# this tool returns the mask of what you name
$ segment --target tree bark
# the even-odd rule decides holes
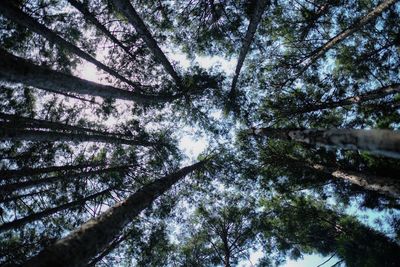
[[[332,38],[322,46],[314,51],[303,63],[303,67],[301,72],[303,72],[313,63],[322,56],[329,50],[334,46],[341,42],[348,37],[374,19],[396,2],[396,0],[385,0],[366,15],[353,24],[348,28],[344,30]]]
[[[14,22],[26,27],[40,35],[46,38],[48,41],[66,49],[89,62],[118,79],[128,84],[134,88],[138,90],[142,90],[140,84],[136,82],[133,82],[124,77],[119,74],[114,70],[100,62],[93,57],[76,46],[70,42],[64,39],[54,32],[43,25],[39,23],[34,19],[25,13],[20,10],[13,1],[9,0],[4,0],[0,6],[0,10],[1,14]]]
[[[224,225],[221,238],[223,242],[224,258],[224,265],[225,267],[229,267],[231,266],[230,261],[231,254],[230,247],[228,241],[228,231],[225,227],[225,225]]]
[[[177,85],[183,90],[183,87],[181,79],[175,70],[170,62],[160,48],[145,24],[129,1],[130,0],[113,0],[114,5],[119,12],[123,14],[134,27],[146,44],[158,62],[162,64],[165,69],[174,80]]]
[[[83,14],[85,19],[90,22],[94,25],[106,36],[113,42],[129,55],[133,60],[135,60],[135,56],[129,51],[129,48],[124,45],[103,25],[98,21],[94,14],[91,13],[85,4],[82,3],[77,0],[67,0],[68,2]]]
[[[340,148],[352,150],[365,150],[374,154],[395,158],[400,158],[400,133],[396,131],[388,130],[374,129],[370,130],[350,129],[291,129],[277,128],[279,129],[269,128],[261,128],[259,129],[252,129],[249,134],[261,135],[276,139],[295,141],[312,145]]]
[[[331,101],[310,106],[307,106],[293,110],[288,110],[281,112],[285,115],[296,114],[302,114],[315,111],[326,109],[332,109],[337,107],[341,107],[356,104],[361,104],[367,101],[373,100],[380,99],[385,97],[396,93],[400,93],[400,84],[393,84],[388,86],[382,87],[372,91],[361,94],[357,96],[354,96],[335,101]]]
[[[270,0],[257,0],[257,2],[254,11],[247,29],[247,31],[243,41],[242,46],[240,50],[234,76],[232,82],[231,89],[229,94],[230,98],[234,98],[235,94],[236,86],[239,78],[240,72],[247,54],[250,48],[254,36],[263,14],[269,1]],[[233,100],[235,99],[230,99]]]
[[[147,185],[126,199],[106,211],[98,217],[90,220],[64,238],[61,239],[52,245],[48,247],[36,256],[26,262],[23,266],[35,267],[42,266],[67,266],[71,267],[78,266],[86,266],[89,260],[105,249],[107,246],[130,221],[137,216],[146,208],[150,206],[155,199],[167,191],[176,183],[188,174],[200,168],[204,165],[205,161],[202,161],[195,164],[183,168],[174,173],[168,175]]]
[[[65,130],[74,132],[87,133],[91,133],[116,136],[120,135],[122,134],[118,134],[106,132],[100,130],[96,130],[80,126],[76,126],[54,121],[49,121],[45,120],[19,116],[14,114],[8,114],[0,112],[0,119],[5,121],[12,125],[23,128],[49,129],[56,130]]]
[[[67,171],[74,170],[80,170],[84,168],[91,167],[95,167],[100,165],[100,163],[89,163],[87,164],[68,165],[60,166],[41,167],[37,168],[25,168],[13,170],[0,170],[0,180],[3,180],[11,178],[19,178],[28,176],[48,173],[53,172]]]
[[[104,169],[88,171],[84,172],[76,173],[70,173],[62,175],[53,176],[39,179],[31,180],[20,182],[5,184],[0,186],[0,193],[5,194],[9,194],[15,191],[33,187],[39,187],[37,186],[47,185],[64,179],[68,179],[85,176],[86,177],[91,175],[102,174],[111,172],[116,171],[121,173],[127,170],[131,165],[124,165],[122,166],[117,166]]]
[[[95,134],[66,133],[56,132],[51,131],[29,130],[8,128],[0,128],[0,139],[11,140],[25,141],[44,142],[58,142],[56,141],[65,142],[95,142],[115,144],[121,144],[139,146],[153,146],[158,144],[156,142],[144,141],[140,141],[121,138],[112,136]]]
[[[27,197],[41,194],[46,193],[52,191],[52,189],[45,189],[47,190],[36,191],[25,194],[20,195],[8,196],[9,197],[1,196],[0,194],[0,204],[3,203],[14,201]]]
[[[43,218],[54,214],[60,211],[61,211],[72,208],[76,206],[81,206],[85,204],[85,202],[92,200],[100,196],[108,194],[112,189],[109,188],[100,192],[99,192],[76,201],[69,202],[53,208],[46,209],[40,212],[34,213],[23,218],[19,219],[0,225],[0,232],[6,231],[11,229],[15,229],[20,227],[28,223],[32,222],[37,221]]]
[[[345,180],[353,184],[361,187],[367,190],[375,191],[381,194],[386,195],[390,197],[396,198],[400,198],[400,181],[389,177],[385,177],[352,171],[344,170],[340,168],[332,167],[325,166],[320,164],[315,164],[310,166],[312,169],[326,173],[336,178]]]
[[[28,61],[13,55],[0,48],[0,79],[11,82],[20,83],[47,91],[54,92],[85,94],[93,96],[98,96],[104,98],[120,99],[125,100],[134,101],[138,103],[159,103],[172,101],[181,96],[165,95],[150,95],[142,94],[120,89],[115,87],[100,84],[89,81],[41,66],[36,65]]]

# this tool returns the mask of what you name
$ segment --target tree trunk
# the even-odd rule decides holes
[[[105,249],[108,245],[132,219],[139,215],[141,211],[150,206],[154,200],[172,187],[176,183],[188,174],[200,168],[204,165],[205,161],[202,161],[195,164],[183,168],[174,173],[168,175],[147,185],[123,201],[115,205],[96,218],[90,220],[77,229],[44,250],[36,256],[26,262],[23,266],[37,267],[40,266],[57,266],[61,267],[66,266],[70,267],[79,266],[86,266],[89,260]]]
[[[48,216],[52,215],[60,211],[61,211],[72,208],[76,206],[81,206],[85,204],[85,202],[92,200],[100,196],[108,194],[112,189],[107,189],[76,201],[69,202],[53,208],[46,209],[40,212],[34,213],[23,218],[19,219],[0,225],[0,232],[6,231],[11,229],[15,229],[20,227],[28,223],[36,221]]]
[[[271,138],[285,140],[295,141],[312,145],[340,148],[354,150],[365,150],[374,154],[395,158],[400,158],[400,133],[396,131],[376,129],[371,130],[349,129],[286,129],[280,128],[276,129],[272,128],[262,128],[258,129],[252,129],[250,132],[251,134],[267,136]]]
[[[94,25],[106,36],[111,40],[124,51],[134,60],[135,60],[135,56],[129,51],[129,48],[124,45],[103,25],[98,21],[94,14],[92,14],[86,6],[82,3],[77,0],[67,0],[68,2],[83,14],[85,19],[90,22]]]
[[[53,176],[39,179],[25,181],[1,185],[0,188],[0,193],[5,194],[9,194],[15,191],[33,187],[39,187],[37,186],[47,185],[61,180],[66,179],[74,178],[83,176],[86,177],[92,175],[101,174],[115,171],[119,172],[123,172],[127,170],[131,165],[124,165],[122,166],[111,167],[109,168],[89,171],[77,173],[70,173],[62,175]]]
[[[180,96],[164,95],[149,95],[141,94],[106,85],[99,84],[76,77],[41,66],[35,65],[28,61],[13,55],[0,48],[0,79],[3,80],[16,83],[22,83],[26,85],[53,92],[84,94],[106,98],[119,99],[133,101],[140,103],[152,103],[169,102],[179,97]]]
[[[118,134],[106,132],[100,130],[96,130],[84,127],[71,125],[59,122],[50,121],[25,117],[20,116],[12,114],[8,114],[0,112],[0,119],[7,121],[9,124],[23,128],[49,129],[58,130],[64,130],[76,132],[87,133],[91,133],[117,136],[122,134]]]
[[[350,27],[336,35],[336,36],[332,38],[322,46],[314,51],[302,64],[304,65],[301,72],[303,72],[313,63],[322,56],[329,50],[334,46],[341,42],[348,37],[374,19],[396,2],[396,0],[386,0],[377,6],[370,12],[359,20],[350,26]]]
[[[59,166],[42,167],[36,168],[25,168],[13,170],[0,170],[0,180],[3,180],[11,178],[21,178],[23,177],[35,175],[48,173],[53,172],[65,171],[76,170],[80,170],[84,168],[91,167],[95,167],[100,165],[100,163],[90,163],[86,164],[69,165]]]
[[[386,195],[390,197],[396,198],[400,198],[400,180],[387,177],[377,176],[369,174],[352,171],[345,170],[338,168],[333,167],[329,167],[319,164],[315,164],[310,166],[312,169],[326,173],[336,178],[344,180],[361,187],[367,190],[375,191],[381,194]]]
[[[120,144],[140,146],[153,146],[158,144],[156,142],[142,141],[133,140],[116,137],[112,136],[93,134],[86,134],[64,133],[48,131],[32,130],[6,128],[2,127],[4,128],[0,128],[0,139],[11,140],[25,141],[44,142],[58,142],[56,141],[65,142],[95,142],[115,144]]]
[[[230,248],[228,241],[228,231],[224,226],[221,238],[223,242],[224,258],[224,267],[230,267],[230,257],[231,253]]]
[[[400,93],[400,84],[393,84],[388,86],[382,87],[372,91],[361,94],[357,96],[350,97],[340,100],[335,101],[331,101],[310,106],[307,106],[293,110],[288,110],[282,112],[286,115],[297,114],[302,114],[310,112],[315,111],[326,109],[331,109],[333,108],[347,106],[347,105],[360,104],[372,100],[380,99],[385,97],[396,93]]]
[[[114,5],[119,12],[123,14],[134,27],[146,44],[158,62],[162,64],[165,69],[171,76],[174,80],[177,85],[183,90],[183,87],[181,79],[174,69],[172,65],[160,48],[145,24],[129,1],[130,0],[113,0]]]
[[[73,44],[71,42],[67,41],[54,32],[43,25],[39,23],[34,19],[25,13],[20,10],[13,1],[9,0],[4,0],[0,6],[0,11],[2,15],[15,22],[26,27],[40,35],[44,37],[50,42],[56,44],[61,47],[70,51],[80,57],[95,65],[97,67],[110,74],[120,80],[128,84],[134,88],[138,90],[142,90],[140,84],[136,82],[132,82],[119,74],[114,70],[110,68],[102,63],[96,60],[96,59]]]
[[[19,195],[9,196],[7,197],[0,195],[0,204],[9,202],[19,200],[26,197],[37,195],[49,192],[53,190],[54,189],[45,189],[47,190],[36,191],[25,194]]]
[[[240,50],[234,76],[232,82],[231,89],[229,94],[232,101],[234,101],[236,86],[239,78],[240,72],[247,54],[250,48],[254,36],[260,21],[268,3],[269,3],[269,0],[257,0],[256,7],[255,5],[254,11],[247,29],[247,31],[243,41],[242,46]]]

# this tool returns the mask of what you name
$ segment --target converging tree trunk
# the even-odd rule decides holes
[[[131,4],[129,0],[113,0],[114,5],[119,12],[123,14],[134,27],[146,44],[158,62],[162,64],[165,69],[174,80],[177,85],[181,88],[183,88],[181,79],[175,70],[170,62],[160,48],[145,24],[139,15]]]
[[[12,229],[16,229],[28,223],[36,221],[48,216],[52,215],[58,212],[78,206],[82,206],[88,201],[95,199],[98,197],[109,194],[112,189],[110,188],[94,194],[81,199],[66,203],[56,207],[52,208],[46,209],[40,212],[34,213],[25,217],[0,225],[0,232]]]
[[[92,14],[85,4],[82,3],[78,0],[68,0],[69,3],[82,13],[85,19],[95,25],[97,29],[98,29],[113,42],[129,55],[132,59],[135,59],[135,57],[130,51],[128,47],[127,47],[120,41],[103,25],[98,21],[94,14]]]
[[[284,110],[282,113],[286,115],[295,114],[301,114],[325,109],[329,109],[351,105],[356,104],[361,104],[368,101],[380,99],[385,97],[396,93],[400,93],[400,84],[391,84],[393,85],[386,86],[355,96],[350,97],[335,101],[330,101],[309,106],[305,105],[304,107],[287,110]]]
[[[8,114],[0,112],[0,119],[4,121],[0,123],[0,124],[7,125],[12,125],[16,128],[24,128],[45,129],[49,129],[63,131],[65,130],[74,132],[87,133],[104,134],[117,136],[121,134],[108,133],[104,131],[78,126],[71,125],[59,122],[49,121],[40,119],[36,119],[27,117],[24,117],[12,114]]]
[[[26,85],[53,92],[72,93],[83,94],[105,98],[118,99],[133,101],[140,103],[152,103],[169,102],[179,97],[180,96],[166,95],[147,95],[120,89],[115,87],[100,84],[86,80],[41,66],[36,65],[19,57],[17,57],[0,48],[0,79],[5,81],[17,83],[22,83]]]
[[[324,172],[330,175],[335,178],[342,179],[350,183],[361,187],[367,190],[375,191],[384,195],[396,198],[400,198],[400,180],[387,177],[378,176],[370,174],[346,170],[340,168],[334,167],[330,167],[319,164],[314,164],[309,167],[315,170]]]
[[[266,136],[270,138],[299,142],[317,146],[323,146],[340,148],[354,150],[365,150],[374,154],[395,158],[400,158],[400,133],[396,131],[376,129],[371,130],[349,129],[288,129],[280,128],[276,129],[272,128],[262,128],[258,129],[253,129],[249,131],[252,134]]]
[[[381,14],[397,1],[395,0],[385,0],[380,4],[373,9],[373,10],[363,17],[349,27],[338,34],[332,38],[322,46],[314,51],[303,63],[302,72],[303,72],[313,63],[322,56],[329,50],[336,45],[370,22]]]
[[[18,3],[10,0],[4,0],[0,6],[0,13],[12,21],[24,26],[44,37],[50,42],[56,44],[61,47],[70,51],[80,57],[95,65],[97,67],[110,74],[120,80],[128,84],[138,90],[141,90],[141,86],[138,82],[133,82],[122,76],[112,69],[97,60],[96,59],[73,44],[71,42],[67,41],[54,32],[43,25],[39,23],[34,19],[25,13],[20,10],[17,6]]]
[[[42,142],[69,142],[67,141],[76,142],[95,142],[115,144],[120,144],[142,146],[152,146],[157,145],[157,143],[148,141],[133,140],[111,136],[95,134],[65,133],[49,131],[34,130],[30,130],[7,128],[0,128],[0,139],[9,140],[27,141]]]
[[[183,168],[174,173],[170,174],[147,185],[123,201],[112,207],[96,218],[90,220],[68,235],[46,248],[40,253],[22,265],[25,266],[35,267],[42,266],[66,266],[70,267],[79,266],[86,266],[90,259],[102,252],[132,219],[139,215],[141,211],[150,206],[153,201],[172,187],[176,183],[188,174],[201,168],[205,164],[205,160]]]
[[[100,163],[88,163],[84,164],[71,165],[55,166],[46,167],[32,168],[24,168],[12,170],[0,170],[0,180],[2,180],[12,178],[19,178],[28,176],[48,173],[55,172],[62,172],[74,170],[79,170],[90,167],[95,167],[100,165]]]
[[[25,194],[9,196],[6,196],[0,195],[0,204],[3,203],[19,200],[23,199],[24,198],[37,195],[46,193],[51,191],[54,189],[47,189],[45,190],[35,191]]]
[[[244,38],[239,54],[234,76],[232,82],[231,89],[229,94],[230,98],[234,98],[235,94],[236,87],[240,74],[241,69],[243,66],[244,61],[249,50],[255,34],[263,14],[269,1],[270,0],[257,0],[256,3],[253,14],[250,20],[245,37]],[[235,99],[230,99],[233,100]]]
[[[61,180],[74,178],[81,177],[86,177],[99,174],[104,174],[112,172],[117,172],[122,173],[127,171],[131,165],[124,165],[122,166],[117,166],[103,169],[87,171],[83,172],[75,173],[70,173],[62,175],[53,176],[37,179],[32,179],[25,181],[6,184],[0,186],[0,194],[9,194],[15,191],[19,190],[51,184]]]

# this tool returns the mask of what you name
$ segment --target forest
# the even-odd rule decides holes
[[[387,0],[0,0],[0,266],[66,266],[139,266],[225,266],[291,266],[288,262],[297,262],[307,267],[399,267],[400,261],[400,1]],[[305,263],[310,256],[317,264]]]

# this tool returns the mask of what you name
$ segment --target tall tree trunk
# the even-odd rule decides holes
[[[28,176],[48,173],[53,172],[61,172],[73,170],[79,170],[90,167],[95,167],[100,165],[100,163],[88,163],[84,164],[71,165],[57,166],[44,167],[34,168],[26,168],[11,170],[0,170],[0,180],[3,180],[11,178],[19,178]]]
[[[83,133],[88,133],[103,134],[117,136],[122,134],[111,133],[99,130],[96,130],[80,126],[76,126],[63,123],[59,122],[49,121],[40,119],[36,119],[27,117],[24,117],[12,114],[8,114],[0,112],[0,119],[4,120],[8,123],[17,127],[26,128],[38,128],[45,129],[60,130],[64,130]]]
[[[254,36],[263,14],[270,0],[257,0],[257,2],[249,24],[247,30],[246,34],[243,41],[242,46],[240,50],[234,76],[232,82],[231,89],[229,95],[232,101],[234,101],[235,95],[236,86],[239,78],[240,72],[247,54],[250,48]]]
[[[76,46],[70,42],[64,39],[54,32],[43,25],[39,23],[34,19],[19,9],[16,2],[9,0],[4,0],[0,6],[0,11],[2,15],[15,22],[26,27],[42,36],[46,38],[49,42],[54,43],[61,47],[70,51],[80,57],[93,64],[100,69],[110,74],[120,80],[128,84],[134,88],[138,90],[142,90],[140,84],[136,82],[133,82],[124,77],[119,74],[114,70],[100,62],[93,57]]]
[[[377,6],[370,12],[349,27],[338,34],[332,38],[322,46],[314,51],[303,63],[303,67],[301,72],[303,72],[313,63],[322,56],[329,50],[334,46],[341,42],[348,37],[365,25],[373,20],[386,10],[397,1],[395,0],[385,0]]]
[[[114,5],[119,12],[122,13],[135,28],[150,50],[157,61],[162,64],[165,69],[171,76],[174,80],[177,85],[183,90],[183,87],[181,79],[175,70],[170,62],[160,48],[145,24],[139,15],[131,4],[129,0],[113,0]]]
[[[312,145],[321,146],[333,147],[354,150],[365,150],[374,154],[395,158],[400,158],[400,133],[396,131],[376,129],[371,130],[349,129],[288,129],[280,128],[276,129],[272,128],[262,128],[258,129],[251,129],[250,134],[261,135],[276,139],[295,141]]]
[[[87,266],[88,267],[95,267],[97,263],[103,259],[103,258],[109,254],[131,235],[133,232],[134,231],[129,231],[129,232],[111,242],[107,247],[107,248],[94,258],[90,260],[90,261]]]
[[[0,195],[0,204],[3,203],[19,200],[26,197],[37,195],[49,192],[53,190],[54,189],[47,189],[45,190],[35,191],[25,194],[10,196],[7,197]]]
[[[164,95],[150,95],[142,94],[120,89],[115,87],[100,84],[89,81],[67,74],[49,69],[45,67],[36,65],[19,57],[17,57],[0,48],[0,79],[11,82],[22,83],[26,85],[53,92],[85,94],[93,96],[98,96],[104,98],[120,99],[125,100],[134,101],[138,103],[152,103],[169,102],[179,97],[180,96]]]
[[[224,225],[221,238],[223,243],[224,257],[224,265],[225,267],[229,267],[232,265],[230,264],[231,252],[230,247],[228,241],[228,231],[225,227],[225,225]]]
[[[37,267],[40,266],[66,266],[70,267],[79,266],[86,266],[89,260],[105,249],[108,245],[132,219],[139,215],[141,211],[150,206],[155,199],[167,191],[176,183],[188,174],[199,169],[204,165],[205,161],[202,161],[195,164],[183,168],[174,173],[168,175],[147,185],[126,199],[106,211],[98,217],[90,220],[77,229],[44,250],[36,256],[26,262],[23,266]]]
[[[95,199],[100,196],[108,194],[112,190],[110,188],[94,194],[81,199],[66,203],[56,207],[52,208],[46,209],[40,212],[34,213],[25,217],[0,225],[0,232],[6,231],[12,229],[16,229],[28,223],[32,222],[37,221],[43,218],[54,214],[60,211],[66,210],[77,206],[81,206],[85,204],[85,202]]]
[[[82,134],[54,132],[50,131],[30,130],[8,128],[0,128],[0,139],[11,140],[25,141],[44,142],[53,142],[62,141],[66,142],[70,141],[73,142],[95,142],[115,144],[120,144],[142,146],[153,146],[158,144],[156,142],[142,141],[133,140],[127,139],[111,136],[106,135],[90,134]]]
[[[315,111],[326,109],[331,109],[333,108],[347,106],[347,105],[360,104],[372,100],[380,99],[385,97],[396,93],[400,93],[400,84],[393,84],[388,86],[382,87],[375,90],[358,95],[359,96],[354,96],[335,101],[331,101],[310,106],[304,106],[304,107],[292,110],[289,109],[282,112],[284,115],[297,114],[302,114],[310,112]]]
[[[392,5],[397,1],[395,0],[385,0],[377,6],[370,12],[349,27],[338,34],[332,38],[320,47],[312,52],[308,57],[299,64],[300,68],[294,75],[287,79],[282,83],[280,85],[281,89],[284,86],[293,82],[302,74],[316,61],[321,57],[329,50],[339,43],[340,43],[355,32],[373,20],[380,15]]]
[[[98,21],[94,14],[92,14],[85,4],[82,3],[78,0],[67,0],[68,2],[83,14],[85,19],[90,22],[94,25],[106,36],[113,42],[129,55],[133,60],[135,60],[135,56],[130,52],[128,47],[127,47],[121,42],[103,25]]]
[[[9,194],[15,191],[29,188],[41,186],[51,184],[64,179],[68,179],[80,177],[85,177],[98,174],[103,174],[116,171],[121,173],[128,170],[131,165],[125,165],[121,166],[117,166],[104,169],[87,171],[78,173],[70,173],[62,175],[53,176],[39,179],[33,179],[25,181],[6,184],[0,186],[0,193],[5,194]]]
[[[342,167],[336,164],[328,165],[319,164],[306,160],[301,159],[291,156],[283,156],[283,158],[279,161],[284,163],[288,168],[295,167],[297,173],[297,169],[307,169],[313,172],[327,174],[332,177],[342,180],[344,180],[350,183],[361,187],[366,190],[373,191],[377,192],[383,195],[396,198],[400,198],[400,180],[389,177],[374,175],[367,172],[362,172],[349,170]],[[281,155],[277,155],[278,157]]]
[[[353,184],[361,187],[367,190],[375,191],[381,194],[396,198],[400,198],[400,180],[387,177],[378,176],[370,174],[346,170],[339,168],[334,167],[330,167],[319,164],[314,164],[309,166],[312,169],[326,173],[336,178],[345,180]]]

